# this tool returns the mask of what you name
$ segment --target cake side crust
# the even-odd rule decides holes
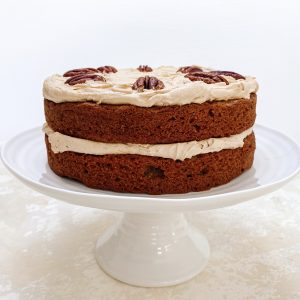
[[[236,149],[229,149],[211,153],[198,155],[183,161],[175,161],[171,159],[137,155],[105,155],[101,156],[85,154],[81,154],[73,152],[54,153],[48,140],[47,136],[45,137],[48,157],[48,162],[52,170],[58,175],[74,179],[80,181],[88,187],[119,192],[155,194],[168,194],[193,192],[206,190],[227,183],[251,167],[253,162],[255,147],[255,137],[253,133],[244,139],[244,146]]]

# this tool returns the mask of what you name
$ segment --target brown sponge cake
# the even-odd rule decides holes
[[[206,102],[202,104],[193,104],[157,107],[157,106],[147,108],[130,105],[111,105],[105,104],[99,105],[92,102],[55,103],[45,99],[45,114],[48,125],[54,130],[64,134],[94,141],[113,143],[132,143],[151,144],[172,143],[206,139],[212,137],[221,137],[228,136],[239,133],[253,126],[256,118],[256,94],[252,93],[249,99],[236,99],[225,101],[218,101]]]
[[[46,137],[49,164],[51,168],[57,175],[67,177],[78,180],[87,186],[93,188],[122,192],[142,193],[153,194],[168,194],[193,192],[206,190],[211,188],[228,182],[239,175],[252,166],[255,148],[255,138],[253,133],[245,139],[243,148],[222,150],[222,151],[198,155],[184,161],[162,158],[138,155],[90,155],[71,152],[55,153],[51,150],[51,146]]]
[[[49,166],[57,175],[77,180],[89,187],[120,192],[156,194],[169,194],[202,191],[228,182],[241,174],[252,166],[255,149],[255,138],[252,128],[255,122],[258,85],[254,77],[241,75],[235,72],[214,70],[200,66],[172,67],[162,67],[154,68],[144,65],[137,68],[118,69],[111,66],[77,69],[71,70],[62,75],[53,75],[45,80],[43,89],[46,124],[44,128]]]

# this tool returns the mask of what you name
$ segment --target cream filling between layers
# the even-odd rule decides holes
[[[251,93],[257,92],[258,88],[258,84],[254,77],[248,76],[243,79],[237,80],[230,76],[224,76],[230,84],[227,85],[223,82],[212,84],[207,84],[201,81],[191,81],[187,78],[181,72],[177,72],[178,68],[170,66],[161,66],[163,67],[153,68],[153,72],[140,72],[135,68],[119,69],[117,73],[99,74],[105,78],[106,82],[96,81],[88,81],[82,84],[70,85],[64,83],[68,78],[57,74],[51,76],[44,81],[43,90],[44,98],[52,101],[56,103],[69,102],[92,101],[101,104],[127,104],[144,107],[176,105],[183,105],[193,103],[201,104],[207,101],[220,101],[243,98],[249,99]],[[144,92],[139,92],[131,89],[133,84],[140,76],[154,76],[163,81],[165,88],[160,90],[144,90]],[[201,67],[205,72],[212,69]]]
[[[226,149],[234,149],[243,147],[245,138],[252,133],[253,129],[252,127],[239,134],[221,138],[211,138],[199,141],[195,141],[179,143],[165,144],[133,144],[109,143],[97,142],[69,136],[53,131],[46,123],[43,128],[43,130],[46,134],[51,145],[51,148],[54,153],[60,153],[70,151],[85,154],[99,155],[118,154],[133,154],[165,158],[169,158],[175,160],[182,160],[201,154],[220,151]]]

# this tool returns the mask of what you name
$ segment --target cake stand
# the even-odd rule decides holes
[[[96,245],[95,255],[98,263],[104,271],[116,279],[136,286],[151,287],[167,286],[178,284],[190,279],[203,270],[209,259],[209,245],[204,235],[187,222],[183,213],[187,211],[206,210],[237,204],[271,192],[281,187],[295,176],[300,171],[300,150],[296,143],[281,133],[256,124],[255,129],[257,144],[254,163],[252,168],[228,184],[204,192],[172,195],[163,195],[157,196],[137,194],[126,194],[90,189],[77,182],[57,176],[52,172],[48,166],[43,134],[40,128],[31,129],[16,136],[2,146],[1,155],[4,165],[19,179],[31,188],[44,194],[72,204],[102,209],[120,211],[125,213],[118,223],[107,229],[100,237]]]

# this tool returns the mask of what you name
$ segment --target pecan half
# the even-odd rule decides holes
[[[203,71],[200,67],[196,66],[183,66],[185,67],[181,67],[176,71],[178,72],[185,73],[183,74],[188,73],[201,72]]]
[[[245,79],[245,77],[240,74],[236,73],[237,72],[227,71],[223,71],[215,70],[217,71],[212,71],[208,72],[211,74],[220,75],[230,76],[236,79]]]
[[[118,71],[115,67],[111,66],[100,66],[102,67],[98,67],[97,70],[102,73],[116,73]]]
[[[96,74],[82,74],[78,75],[71,77],[65,81],[65,84],[74,85],[84,83],[89,80],[97,81],[101,81],[105,82],[106,81],[104,77]]]
[[[81,75],[91,73],[96,73],[97,71],[97,69],[93,68],[80,68],[78,69],[73,69],[68,71],[63,74],[63,77],[70,77],[78,75]]]
[[[147,65],[141,65],[136,69],[139,70],[141,72],[152,72],[153,71],[152,68]]]
[[[151,89],[156,90],[165,88],[164,87],[164,83],[160,80],[155,77],[146,76],[144,77],[139,77],[133,85],[132,88],[133,90],[137,90],[139,92],[143,92],[145,88],[146,89]]]
[[[229,83],[226,79],[221,76],[214,74],[213,74],[206,72],[197,72],[193,73],[189,73],[184,76],[192,81],[202,81],[208,84],[211,84],[221,82],[225,82],[227,86]]]

